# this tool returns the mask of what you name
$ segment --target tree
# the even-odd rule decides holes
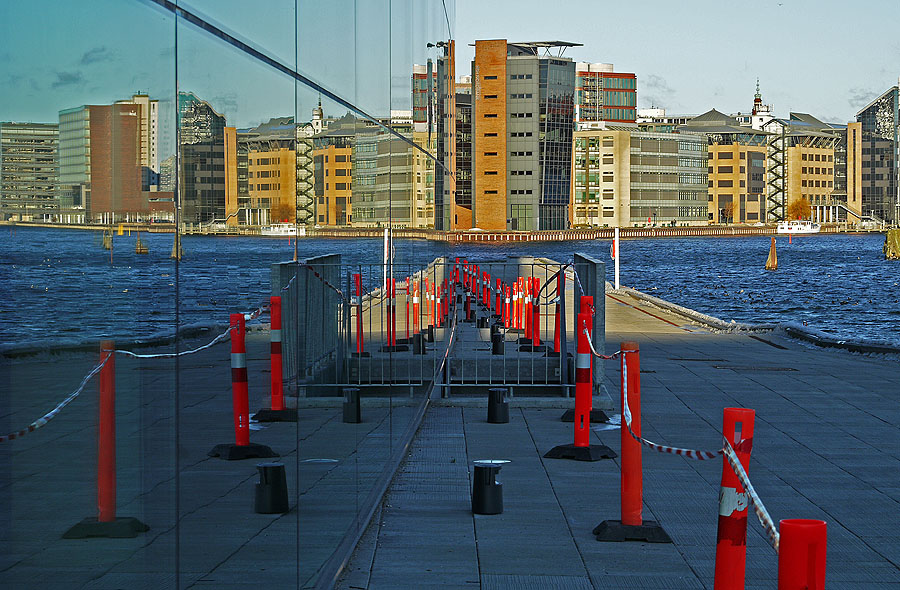
[[[721,222],[728,223],[730,219],[733,223],[734,213],[734,204],[731,200],[723,206],[723,212],[724,218]]]
[[[787,209],[787,219],[800,219],[809,218],[811,215],[811,207],[808,201],[801,197],[790,202]]]
[[[273,222],[288,222],[293,223],[295,220],[295,212],[294,207],[289,204],[283,202],[279,202],[271,206],[270,213],[270,217]]]

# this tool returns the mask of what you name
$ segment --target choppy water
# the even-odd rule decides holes
[[[151,252],[147,255],[134,255],[135,235],[115,237],[112,264],[107,250],[100,249],[99,234],[91,232],[9,227],[0,229],[0,349],[83,344],[107,336],[123,342],[167,336],[175,332],[176,282],[181,326],[226,324],[229,312],[253,310],[269,295],[270,263],[292,259],[293,247],[285,239],[184,237],[184,256],[177,270],[171,257],[172,234],[141,235]],[[810,328],[848,339],[900,345],[900,263],[883,260],[881,235],[833,235],[778,240],[779,271],[769,273],[763,269],[770,238],[700,238],[631,240],[622,242],[621,283],[721,319],[752,323],[806,323]],[[609,241],[493,246],[456,246],[420,241],[397,241],[395,262],[423,266],[441,254],[479,259],[528,254],[569,261],[576,250],[608,261]],[[300,240],[300,258],[340,252],[345,263],[377,264],[382,256],[380,240]],[[613,278],[610,263],[607,278]]]

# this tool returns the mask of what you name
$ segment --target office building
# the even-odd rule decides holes
[[[765,222],[772,223],[786,219],[788,205],[798,199],[805,199],[813,210],[813,218],[825,221],[840,221],[848,215],[854,218],[854,208],[848,206],[846,189],[835,185],[835,178],[846,173],[848,165],[852,168],[855,164],[846,158],[854,156],[846,151],[847,125],[825,123],[808,114],[791,112],[788,118],[773,118],[762,126],[767,133],[766,166],[766,193]]]
[[[329,124],[327,129],[313,137],[314,187],[314,217],[316,225],[348,225],[353,221],[352,195],[354,178],[353,159],[353,148],[356,131],[356,118],[349,114],[343,118]],[[372,160],[368,160],[366,166],[372,165]]]
[[[575,226],[610,227],[682,226],[706,225],[707,221],[707,138],[701,134],[658,133],[641,131],[633,126],[627,127],[610,125],[603,129],[580,130],[575,132],[574,145],[573,203]]]
[[[600,121],[630,123],[637,122],[637,79],[634,73],[614,72],[613,64],[577,62],[575,76],[575,117],[578,128],[583,128]]]
[[[526,231],[564,229],[571,224],[570,202],[575,71],[575,63],[562,55],[565,49],[579,44],[560,41],[509,43],[502,40],[476,40],[472,73],[473,85],[472,226],[487,230]]]
[[[362,227],[410,227],[413,222],[413,200],[414,180],[413,145],[372,122],[360,120],[357,123],[352,152],[352,225]],[[410,116],[400,112],[392,113],[392,128],[409,140],[413,140],[413,127]]]
[[[900,151],[900,98],[897,86],[893,86],[876,98],[857,113],[857,122],[861,124],[861,168],[862,212],[874,221],[900,222]]]
[[[150,99],[147,94],[137,93],[129,99],[119,101],[115,104],[134,104],[140,107],[139,123],[140,129],[140,155],[142,182],[142,191],[157,191],[159,183],[158,178],[160,170],[159,139],[159,101]]]
[[[59,173],[58,150],[58,124],[0,122],[0,220],[27,221],[58,221],[59,203],[57,188]]]
[[[178,96],[178,107],[180,126],[180,173],[179,181],[181,223],[198,224],[225,223],[226,214],[225,159],[225,117],[217,112],[209,103],[188,92],[180,92]]]
[[[434,165],[433,220],[427,225],[443,231],[453,227],[452,220],[456,219],[456,197],[458,193],[457,155],[459,148],[459,142],[457,134],[457,93],[455,76],[455,41],[451,40],[447,42],[439,42],[435,45],[444,52],[437,60],[436,94],[435,101],[436,113],[433,130],[436,135],[435,140],[437,164]]]
[[[139,219],[149,212],[147,195],[142,191],[140,126],[141,106],[127,102],[110,105],[88,105],[59,111],[59,195],[62,214],[83,215],[86,222],[109,223]]]
[[[765,194],[765,161],[767,133],[742,125],[736,119],[714,109],[693,118],[677,128],[679,133],[686,135],[693,134],[706,136],[708,148],[708,219],[710,223],[760,223],[764,218]]]
[[[472,123],[472,97],[470,93],[456,93],[455,129],[456,147],[455,161],[456,181],[455,202],[456,206],[444,227],[448,229],[457,229],[463,227],[471,227],[472,195],[472,150],[473,146]],[[462,213],[463,219],[459,218]]]

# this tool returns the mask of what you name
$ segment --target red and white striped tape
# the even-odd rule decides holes
[[[748,475],[741,464],[735,452],[727,438],[724,438],[723,452],[725,457],[741,483],[749,498],[759,521],[764,529],[770,543],[777,553],[779,549],[780,535],[772,519],[755,490],[751,483]]]
[[[80,395],[89,380],[103,368],[111,355],[107,355],[104,360],[99,363],[86,375],[77,389],[51,410],[30,424],[25,428],[9,434],[0,437],[0,442],[5,442],[19,438],[44,426],[60,412],[65,407]]]

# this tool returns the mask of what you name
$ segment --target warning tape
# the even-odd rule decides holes
[[[772,519],[755,490],[751,483],[748,475],[741,464],[730,442],[724,437],[723,452],[733,471],[736,475],[747,494],[753,507],[759,521],[763,527],[770,543],[777,553],[779,549],[780,535]]]
[[[25,428],[15,432],[0,437],[0,442],[5,442],[19,438],[44,426],[60,412],[65,407],[80,395],[89,380],[101,370],[112,355],[108,355],[99,363],[86,375],[77,389],[50,411],[31,423]]]
[[[780,535],[772,519],[750,481],[749,477],[740,462],[730,442],[723,436],[723,448],[715,452],[680,448],[657,444],[636,435],[632,429],[632,417],[628,403],[627,380],[627,363],[622,362],[622,367],[624,388],[623,393],[623,415],[629,434],[639,443],[660,452],[682,456],[698,460],[714,459],[721,455],[725,457],[747,494],[754,509],[755,514],[766,533],[769,541],[773,548],[778,552],[780,539]],[[614,356],[635,351],[618,351]],[[746,442],[742,441],[738,446]]]

